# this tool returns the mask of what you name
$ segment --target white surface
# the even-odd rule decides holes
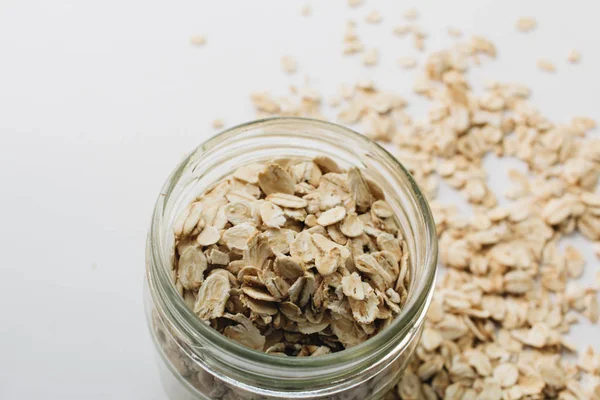
[[[413,99],[410,90],[415,72],[401,72],[394,63],[400,55],[414,54],[409,40],[395,37],[390,32],[408,6],[417,4],[422,24],[432,37],[426,41],[429,50],[449,43],[445,30],[449,25],[492,38],[500,48],[498,61],[485,61],[485,68],[472,70],[477,83],[489,78],[529,83],[534,88],[534,102],[555,121],[566,121],[574,114],[599,118],[600,71],[598,7],[593,1],[395,1],[371,0],[359,8],[349,9],[343,0],[317,1],[149,1],[1,0],[0,5],[0,174],[3,216],[0,232],[3,261],[0,270],[0,399],[164,399],[142,308],[142,284],[144,277],[144,243],[153,204],[163,182],[181,157],[213,133],[209,122],[221,116],[230,126],[253,118],[248,92],[261,88],[284,94],[290,82],[301,83],[305,73],[323,93],[333,93],[341,82],[353,83],[360,77],[373,77],[378,84]],[[340,56],[343,31],[347,18],[358,20],[361,40],[382,50],[380,66],[363,69],[358,58]],[[540,26],[532,35],[517,34],[513,24],[520,15],[534,15]],[[279,59],[284,53],[297,57],[301,72],[292,78],[281,72]],[[559,67],[555,75],[541,73],[534,68],[537,57],[547,57]],[[379,9],[385,18],[381,25],[365,25],[362,20],[371,9]],[[581,343],[591,343],[599,328],[587,326],[574,337]],[[565,58],[571,47],[581,51],[584,59],[579,66],[566,65]],[[189,45],[189,36],[205,33],[208,43],[203,49]],[[587,277],[599,268],[589,246],[581,246],[589,258]],[[491,177],[499,188],[507,182],[504,168],[497,168]],[[307,18],[300,16],[301,5],[312,4],[313,15]],[[415,101],[409,112],[423,115],[423,102]]]

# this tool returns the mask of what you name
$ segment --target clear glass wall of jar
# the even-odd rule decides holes
[[[299,118],[272,118],[253,122],[232,128],[210,139],[200,146],[177,167],[165,184],[156,204],[147,243],[146,312],[152,335],[161,359],[165,387],[173,399],[377,399],[386,393],[398,380],[417,344],[434,285],[437,256],[437,241],[433,219],[426,201],[410,175],[394,157],[371,140],[346,128],[326,122]],[[174,239],[172,227],[175,217],[197,196],[212,184],[245,164],[288,156],[310,158],[318,155],[330,157],[343,167],[355,166],[384,190],[386,198],[396,213],[410,252],[411,279],[408,298],[404,308],[391,325],[364,343],[337,353],[315,357],[289,357],[267,354],[246,348],[220,334],[201,321],[185,304],[173,285],[172,263]]]

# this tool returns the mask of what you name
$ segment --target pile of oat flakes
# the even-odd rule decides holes
[[[411,364],[400,383],[386,398],[425,399],[600,399],[600,352],[592,347],[579,351],[562,337],[583,317],[597,324],[599,314],[597,293],[600,288],[600,271],[586,286],[574,281],[582,275],[585,262],[579,251],[570,245],[562,252],[558,245],[561,238],[577,232],[591,241],[597,253],[600,246],[600,196],[596,192],[600,169],[600,140],[585,137],[597,124],[589,118],[577,117],[567,124],[554,123],[529,103],[530,89],[522,84],[490,82],[481,97],[474,94],[467,77],[467,69],[497,55],[495,45],[484,37],[474,36],[460,41],[448,49],[430,54],[414,87],[415,92],[432,102],[426,121],[414,121],[405,111],[406,102],[401,96],[379,89],[370,81],[342,87],[339,93],[328,99],[330,107],[339,107],[338,122],[350,125],[374,139],[385,143],[411,172],[428,197],[436,220],[443,276],[436,290],[421,341]],[[322,94],[311,88],[293,89],[290,96],[274,97],[265,92],[252,94],[251,99],[260,117],[279,115],[321,117]],[[523,161],[528,167],[528,174],[511,169],[508,174],[515,185],[504,195],[512,201],[505,207],[497,206],[497,196],[487,184],[483,160],[489,154]],[[362,53],[367,66],[377,63],[377,53],[366,49],[356,33],[356,22],[348,22],[342,52],[348,55]],[[463,195],[472,207],[472,215],[461,215],[455,206],[435,199],[440,179]],[[395,29],[395,35],[412,35],[416,49],[423,51],[426,34],[415,24],[416,12],[407,15],[408,23]],[[525,33],[537,27],[532,17],[517,21],[517,29]],[[568,58],[569,62],[579,62],[580,54],[573,50]],[[366,18],[376,24],[381,18],[375,12]],[[455,38],[462,36],[460,31],[452,28],[448,33]],[[540,68],[554,71],[554,66],[541,62]],[[404,60],[401,65],[414,66],[416,61]],[[349,0],[349,5],[356,6],[362,2]]]
[[[389,325],[400,312],[408,296],[407,287],[410,280],[407,246],[401,235],[391,206],[385,200],[382,190],[356,167],[344,171],[331,159],[318,157],[314,159],[284,158],[243,166],[194,200],[178,218],[174,226],[177,258],[174,267],[176,285],[187,304],[201,318],[222,334],[250,348],[269,353],[296,356],[316,356],[342,350],[363,342]]]

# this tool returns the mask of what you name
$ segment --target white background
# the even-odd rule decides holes
[[[474,82],[495,79],[528,83],[534,90],[534,101],[553,121],[564,122],[579,114],[600,119],[600,69],[598,9],[596,1],[410,1],[370,0],[357,9],[349,9],[343,0],[170,1],[0,0],[0,177],[2,216],[0,223],[0,399],[164,399],[143,312],[144,244],[153,204],[163,182],[181,157],[214,132],[210,121],[221,116],[229,126],[249,120],[254,116],[247,93],[261,88],[283,95],[290,83],[302,84],[307,74],[313,87],[332,94],[341,82],[353,83],[359,78],[372,78],[382,87],[413,99],[410,89],[416,72],[401,71],[394,62],[399,56],[416,54],[409,40],[392,36],[392,27],[402,22],[401,13],[414,4],[421,14],[420,22],[430,34],[426,48],[435,49],[451,43],[445,32],[448,26],[460,27],[467,34],[482,34],[497,42],[500,57],[471,72]],[[380,66],[363,68],[358,57],[341,57],[342,34],[348,17],[359,22],[358,34],[367,46],[380,48]],[[513,26],[521,15],[535,15],[540,25],[533,34],[519,34]],[[599,328],[584,324],[572,337],[582,344],[598,341]],[[301,70],[291,78],[280,70],[280,57],[287,53],[297,58]],[[556,63],[559,72],[553,75],[535,70],[537,57],[546,57]],[[495,188],[507,185],[506,168],[494,168],[491,179]],[[364,25],[365,15],[375,8],[385,16],[382,25]],[[589,246],[581,246],[589,261],[585,280],[599,268]],[[581,65],[568,65],[565,58],[572,47],[584,55]],[[201,49],[188,44],[192,34],[206,34],[208,44]],[[423,101],[414,100],[409,113],[421,116],[425,110]],[[314,14],[307,18],[299,15],[302,4],[311,4]]]

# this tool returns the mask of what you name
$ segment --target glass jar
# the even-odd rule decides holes
[[[339,125],[316,120],[297,118],[271,118],[252,122],[229,129],[203,143],[178,166],[165,183],[155,207],[147,243],[147,275],[145,295],[146,312],[152,336],[162,360],[163,382],[172,399],[378,399],[397,383],[418,342],[434,286],[437,257],[437,239],[433,219],[426,200],[406,169],[382,147],[365,137]],[[381,187],[394,211],[410,252],[409,263],[411,274],[407,300],[402,311],[387,328],[362,344],[336,353],[314,357],[289,357],[267,354],[244,347],[222,335],[200,320],[186,305],[174,286],[172,264],[174,249],[173,224],[176,216],[197,196],[214,183],[246,164],[287,156],[311,158],[319,155],[329,157],[345,168],[355,166]]]

